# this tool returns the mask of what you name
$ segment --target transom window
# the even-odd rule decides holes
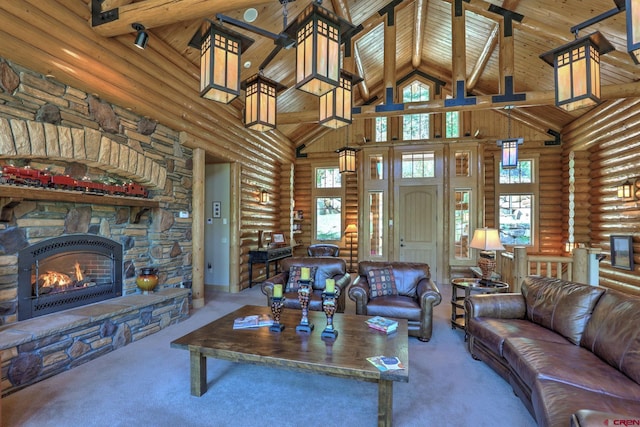
[[[500,175],[499,184],[520,184],[531,183],[533,182],[532,175],[532,160],[519,160],[517,168],[503,169],[500,162]]]
[[[435,157],[434,152],[415,152],[411,153],[402,153],[402,178],[430,178],[435,177]]]

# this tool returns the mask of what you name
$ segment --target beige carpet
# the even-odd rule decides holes
[[[375,426],[377,422],[377,385],[370,383],[208,359],[208,392],[200,398],[190,396],[188,352],[168,347],[171,341],[245,304],[266,304],[259,286],[237,294],[208,292],[206,307],[192,312],[189,319],[104,356],[15,393],[2,399],[2,426],[54,426],[58,427],[119,426],[320,426]],[[462,331],[452,330],[449,323],[451,310],[449,286],[442,286],[443,301],[435,310],[434,336],[428,344],[410,337],[410,382],[394,384],[394,426],[532,427],[536,424],[508,384],[483,363],[472,359],[465,348]],[[348,299],[347,312],[353,313],[353,305]]]

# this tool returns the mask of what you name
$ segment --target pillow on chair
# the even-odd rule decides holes
[[[291,266],[290,268],[288,280],[285,288],[285,292],[298,292],[298,281],[301,275],[301,268],[304,266]],[[309,277],[313,280],[315,280],[316,270],[317,272],[317,266],[315,267],[308,267],[310,270],[310,275]]]
[[[383,268],[379,269],[373,269],[368,272],[368,277],[367,277],[370,289],[370,298],[374,298],[382,296],[389,296],[398,294],[395,282],[393,271],[391,268]]]

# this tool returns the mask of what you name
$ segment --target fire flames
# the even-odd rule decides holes
[[[84,282],[84,277],[82,271],[78,262],[76,261],[74,266],[75,274],[75,280],[68,275],[57,271],[47,271],[39,276],[38,281],[38,287],[42,292],[47,287],[49,292],[53,289],[63,290],[72,287],[76,288],[81,287],[86,287],[88,284]]]

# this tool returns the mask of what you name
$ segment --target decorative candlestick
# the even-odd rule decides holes
[[[337,293],[333,292],[332,293],[326,292],[322,292],[322,306],[323,310],[326,315],[327,319],[327,325],[321,334],[321,338],[336,339],[338,335],[338,331],[334,329],[333,322],[333,317],[336,311],[336,301]]]
[[[299,289],[298,290],[298,298],[301,306],[302,312],[302,317],[300,323],[296,327],[296,332],[300,332],[311,333],[314,328],[313,324],[309,322],[308,317],[308,307],[310,299],[310,295],[312,286],[312,280],[307,280],[299,279],[298,282]]]
[[[268,330],[275,332],[281,332],[285,329],[285,325],[281,324],[280,320],[285,298],[281,296],[282,297],[272,297],[271,302],[271,310],[273,317],[273,323]]]

